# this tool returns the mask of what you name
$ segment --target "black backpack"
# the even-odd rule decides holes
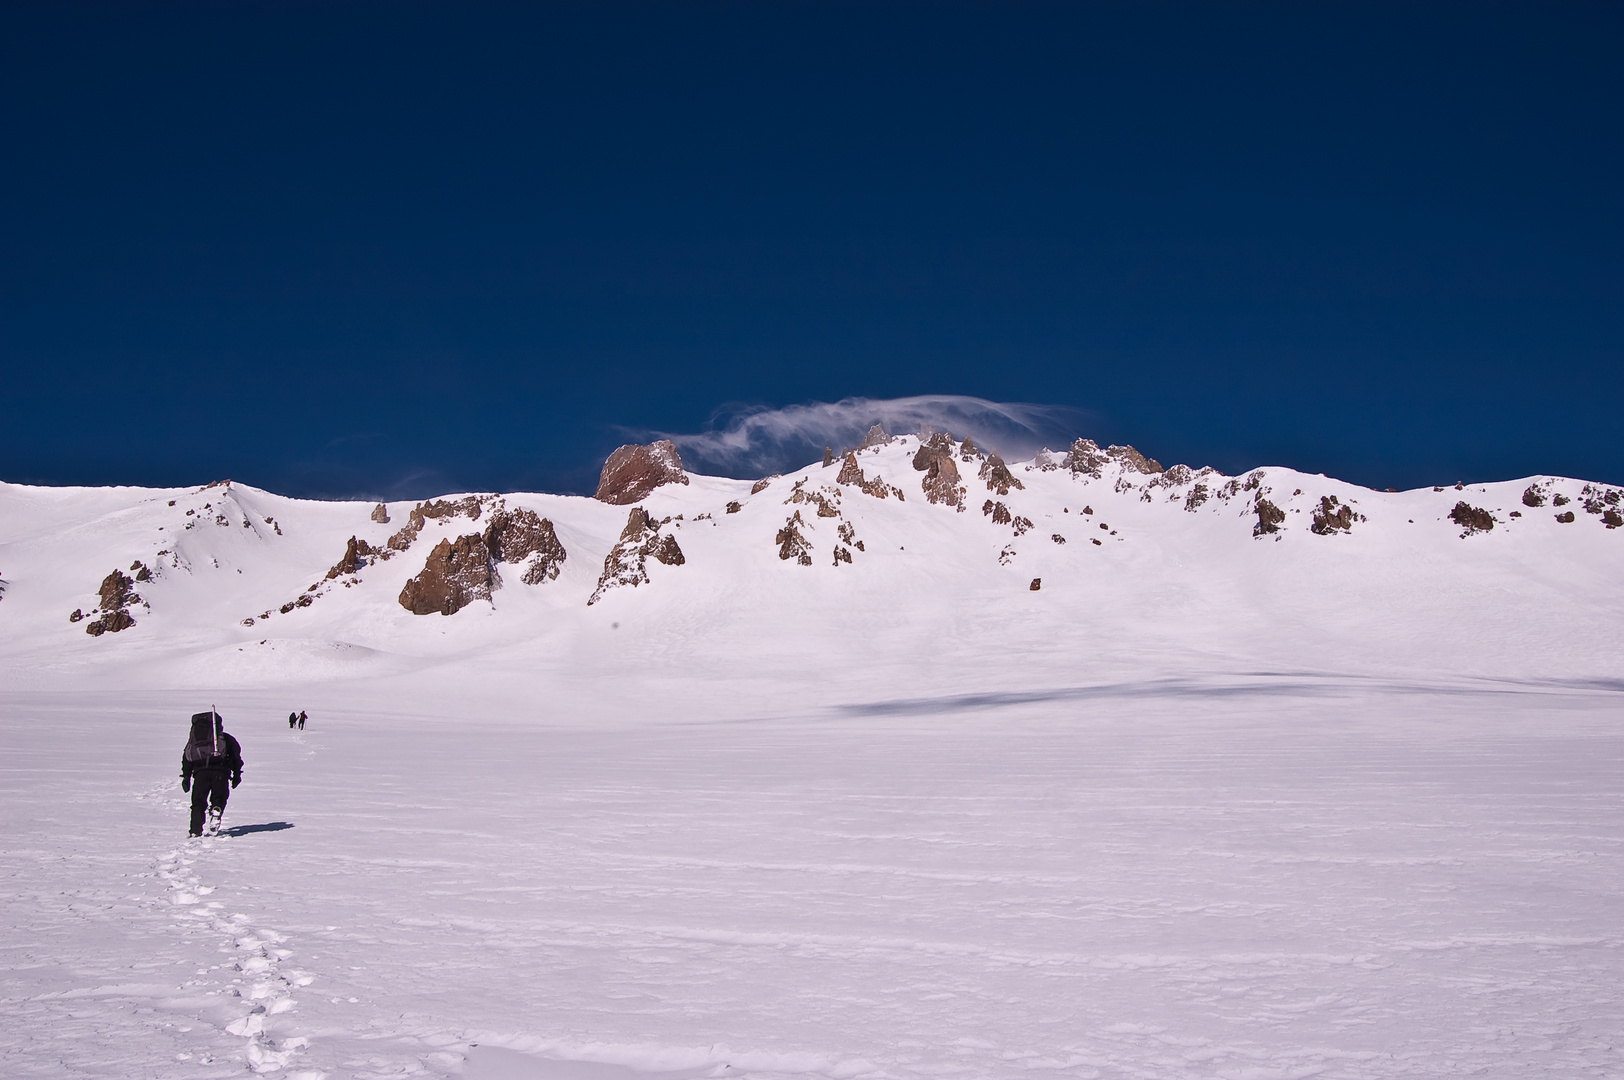
[[[184,759],[198,769],[223,767],[228,763],[229,752],[227,738],[223,731],[223,720],[212,711],[194,714],[191,719],[191,732],[183,754]]]

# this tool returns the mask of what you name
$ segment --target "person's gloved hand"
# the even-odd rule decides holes
[[[234,789],[239,786],[241,778],[240,775],[231,777],[230,785],[232,789]]]
[[[182,779],[181,785],[183,792],[189,792],[191,782],[189,777],[187,777]]]

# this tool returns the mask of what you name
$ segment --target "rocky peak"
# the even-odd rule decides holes
[[[653,558],[664,565],[684,566],[686,559],[674,535],[662,535],[659,530],[669,521],[656,521],[641,507],[634,507],[629,513],[627,522],[618,541],[605,558],[604,569],[596,588],[587,602],[589,607],[600,600],[607,591],[614,588],[648,583],[647,560]]]
[[[880,422],[876,422],[871,427],[857,449],[867,449],[873,447],[887,445],[892,441],[892,436],[887,433]]]
[[[986,482],[988,490],[1006,496],[1011,489],[1024,489],[1024,485],[1018,478],[1014,477],[1001,457],[995,453],[987,457],[979,471],[979,478]]]
[[[527,584],[537,584],[557,579],[567,555],[549,519],[540,517],[529,509],[520,508],[515,510],[499,509],[494,513],[482,539],[493,560],[513,564],[530,562],[521,579]]]
[[[1146,457],[1131,446],[1111,445],[1105,452],[1110,459],[1117,461],[1124,471],[1133,470],[1143,474],[1157,474],[1163,472],[1163,468],[1157,461]]]
[[[384,524],[389,523],[390,519],[385,504],[379,501],[370,513],[370,519],[374,522]]]
[[[1092,440],[1081,438],[1075,440],[1062,463],[1075,475],[1085,475],[1100,479],[1102,467],[1110,460],[1100,448]]]
[[[674,444],[668,440],[661,440],[645,445],[627,444],[615,450],[605,462],[594,498],[612,505],[624,505],[637,502],[662,485],[674,483],[688,484],[689,480],[684,471],[680,456]]]
[[[343,558],[328,570],[325,576],[327,580],[332,580],[344,575],[354,575],[369,563],[369,557],[378,553],[364,540],[359,540],[353,535],[349,538]]]
[[[443,615],[452,615],[476,599],[490,600],[493,589],[499,587],[500,581],[493,568],[488,551],[480,534],[467,534],[454,539],[442,538],[429,554],[423,571],[405,584],[398,598],[400,605],[414,614],[424,615],[438,612]]]
[[[922,443],[912,462],[914,468],[927,473],[921,483],[928,502],[945,503],[962,511],[965,488],[961,485],[958,467],[954,459],[954,447],[950,436],[943,433],[935,433]]]

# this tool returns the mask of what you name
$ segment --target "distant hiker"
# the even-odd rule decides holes
[[[243,764],[240,745],[236,739],[223,731],[223,719],[212,710],[192,715],[190,736],[184,748],[181,766],[182,790],[191,792],[190,836],[202,836],[207,811],[210,836],[217,834],[230,791],[240,783]]]
[[[302,709],[298,714],[297,721],[298,729],[302,731],[305,727],[305,723],[307,718],[305,713]]]
[[[288,721],[290,730],[295,728],[297,723],[297,714],[290,712],[289,719]]]

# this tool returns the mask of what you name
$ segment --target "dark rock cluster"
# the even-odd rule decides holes
[[[985,481],[989,490],[1001,495],[1008,495],[1011,489],[1024,489],[1022,482],[1012,475],[1006,464],[998,454],[992,454],[983,463],[979,471],[979,478]]]
[[[1285,511],[1260,495],[1253,506],[1258,521],[1253,530],[1254,537],[1278,533],[1286,518]]]
[[[646,563],[650,557],[665,565],[681,566],[686,562],[685,557],[673,534],[660,534],[660,529],[672,519],[653,520],[642,507],[634,507],[629,513],[627,522],[618,541],[605,558],[604,569],[596,588],[588,601],[588,606],[594,604],[610,589],[628,585],[633,587],[649,582]]]
[[[514,564],[529,562],[521,579],[527,584],[539,584],[557,579],[568,554],[557,537],[552,522],[528,509],[521,508],[514,510],[498,509],[493,514],[482,539],[493,561]]]
[[[922,481],[922,488],[928,502],[935,504],[945,504],[962,511],[966,490],[960,482],[960,474],[955,459],[954,447],[950,436],[937,432],[923,442],[913,458],[913,468],[926,473]]]
[[[640,501],[657,488],[666,484],[689,484],[677,448],[668,440],[660,440],[646,445],[627,444],[615,450],[605,462],[594,498],[613,505],[626,505]]]
[[[365,540],[358,540],[353,534],[347,543],[345,553],[337,563],[326,572],[325,579],[332,580],[344,575],[352,575],[371,563],[371,557],[381,554]]]
[[[416,615],[437,613],[450,616],[476,599],[489,599],[498,582],[489,552],[480,534],[466,534],[455,539],[443,538],[430,552],[423,571],[405,584],[398,598],[402,607]]]
[[[1346,533],[1350,531],[1357,517],[1351,506],[1343,504],[1339,506],[1339,500],[1335,495],[1321,496],[1319,504],[1313,511],[1309,530],[1316,535],[1331,535],[1339,532]]]
[[[129,610],[132,605],[144,602],[134,588],[137,579],[144,581],[151,580],[151,572],[138,560],[130,567],[138,577],[134,578],[116,569],[105,577],[99,588],[99,606],[90,613],[90,621],[86,627],[86,633],[97,637],[110,632],[118,632],[137,625]],[[71,623],[86,618],[78,608],[69,617]]]
[[[1489,511],[1471,506],[1463,501],[1458,501],[1448,516],[1456,524],[1463,528],[1463,537],[1476,533],[1489,531],[1494,528],[1495,520]]]

